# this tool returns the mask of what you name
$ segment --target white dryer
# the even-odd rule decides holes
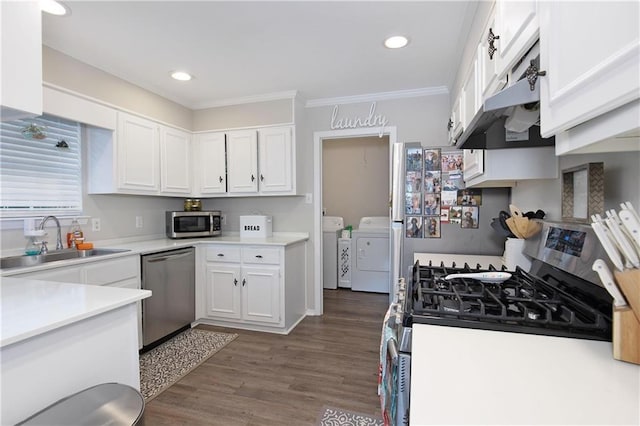
[[[390,222],[389,217],[363,217],[360,221],[358,228],[352,232],[351,251],[352,251],[351,286],[352,290],[383,293],[389,293],[390,271],[390,246],[389,242]]]
[[[322,259],[323,267],[323,288],[328,289],[337,289],[338,285],[338,240],[341,236],[341,232],[344,227],[344,221],[342,217],[332,216],[323,216],[323,255]]]

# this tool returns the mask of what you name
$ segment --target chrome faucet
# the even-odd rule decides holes
[[[39,229],[44,230],[45,225],[46,223],[49,219],[53,219],[55,222],[57,227],[57,231],[56,250],[61,250],[65,247],[63,247],[61,232],[61,228],[59,220],[54,216],[50,215],[51,216],[46,216],[42,221],[39,227]],[[44,252],[47,252],[46,245],[43,248]]]

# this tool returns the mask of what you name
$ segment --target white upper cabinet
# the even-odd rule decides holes
[[[497,62],[497,76],[502,79],[524,55],[528,51],[538,38],[539,34],[538,5],[538,1],[529,1],[497,0],[495,6],[495,27],[489,27],[489,32],[483,34],[485,38],[496,37],[494,43],[495,51],[494,56]]]
[[[226,151],[228,186],[228,194],[231,195],[252,193],[262,195],[295,195],[295,163],[296,155],[292,135],[292,126],[283,127],[272,127],[253,130],[231,131],[227,133]]]
[[[124,112],[118,111],[116,131],[87,125],[86,131],[88,152],[88,193],[115,193],[149,195],[179,196],[191,194],[191,136],[188,132],[161,125],[153,121]]]
[[[151,121],[129,114],[121,112],[118,115],[117,144],[118,189],[130,190],[140,193],[156,194],[160,189],[160,181],[158,125]]]
[[[295,166],[294,162],[295,156],[294,147],[292,143],[292,131],[291,127],[276,127],[272,128],[262,129],[258,131],[258,142],[259,150],[258,154],[259,183],[259,187],[260,193],[287,193],[295,190],[293,176],[295,172]]]
[[[258,189],[257,154],[257,130],[243,130],[241,131],[233,131],[227,133],[227,153],[228,189],[229,193],[257,193]]]
[[[477,149],[463,149],[463,177],[466,183],[470,181],[470,180],[479,176],[484,173],[484,154],[485,150]]]
[[[463,105],[462,92],[456,100],[452,108],[451,117],[448,124],[449,136],[449,141],[450,145],[455,145],[457,140],[463,131],[462,114]]]
[[[3,1],[0,7],[0,40],[1,44],[0,77],[1,84],[0,93],[0,116],[3,121],[10,121],[42,115],[43,109],[42,74],[42,14],[39,1]]]
[[[640,3],[633,1],[607,2],[580,2],[550,1],[540,3],[540,68],[546,71],[546,76],[540,79],[541,101],[541,133],[543,137],[554,135],[637,100],[640,96]],[[595,131],[594,135],[601,139],[614,135],[621,126],[610,121]],[[636,117],[634,121],[635,127],[640,127],[640,119]]]
[[[480,109],[482,105],[478,90],[478,61],[476,56],[473,61],[462,88],[461,100],[463,108],[462,109],[462,123],[463,131],[469,128],[471,122],[476,114]]]
[[[3,1],[0,10],[1,47],[0,51],[2,55],[0,77],[2,84],[0,91],[0,116],[4,122],[42,115],[42,12],[38,1]]]
[[[194,169],[194,176],[195,190],[198,195],[208,195],[225,194],[227,190],[226,185],[226,165],[225,136],[225,132],[215,132],[196,135],[196,143],[193,152],[196,166]]]
[[[477,58],[478,76],[479,92],[482,103],[488,97],[494,94],[503,88],[506,83],[506,77],[498,77],[498,60],[494,50],[495,46],[495,41],[493,49],[490,45],[488,35],[491,28],[496,28],[495,21],[495,12],[491,14],[483,32],[478,47]]]
[[[160,126],[160,142],[161,192],[165,194],[188,195],[192,193],[191,182],[191,135],[183,131],[164,126]]]
[[[556,179],[558,175],[558,159],[555,155],[555,151],[553,146],[546,147],[516,148],[481,150],[464,150],[464,168],[463,175],[466,188],[501,187],[515,187],[518,181],[544,179]]]

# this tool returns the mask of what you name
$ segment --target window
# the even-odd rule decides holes
[[[44,115],[33,119],[27,119],[0,123],[0,218],[40,216],[51,214],[60,215],[76,215],[82,213],[82,186],[80,138],[80,123],[51,116]]]

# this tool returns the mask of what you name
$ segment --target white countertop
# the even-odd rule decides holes
[[[140,254],[144,254],[190,246],[197,244],[242,244],[280,246],[287,246],[299,242],[308,240],[309,236],[307,233],[300,233],[278,232],[271,237],[262,239],[254,238],[241,238],[239,233],[226,233],[221,236],[205,238],[179,239],[170,239],[166,238],[124,243],[111,243],[110,248],[120,248],[127,249]]]
[[[612,359],[612,343],[587,340],[420,324],[414,324],[412,341],[410,425],[436,425],[455,424],[459,425],[496,424],[508,425],[523,424],[531,425],[608,424],[640,424],[640,366]]]
[[[39,265],[33,266],[0,270],[0,276],[9,276],[64,266],[75,265],[137,254],[146,254],[202,244],[241,244],[278,246],[285,247],[289,245],[308,240],[309,236],[307,233],[279,232],[274,232],[272,237],[261,239],[254,239],[240,238],[240,233],[228,233],[218,237],[183,239],[177,239],[159,238],[135,241],[118,240],[100,241],[94,242],[94,248],[124,249],[129,251],[106,255],[50,262]]]
[[[309,236],[305,233],[274,233],[272,237],[264,239],[242,239],[238,233],[231,233],[219,237],[175,240],[164,238],[136,241],[124,241],[113,240],[93,243],[95,248],[110,248],[125,249],[129,251],[99,256],[50,262],[35,266],[7,269],[0,271],[2,278],[0,287],[1,321],[0,348],[52,330],[114,309],[150,296],[150,291],[92,285],[63,283],[36,280],[25,278],[9,278],[13,275],[128,256],[145,254],[203,244],[239,244],[285,246],[308,240]]]
[[[0,291],[1,321],[0,347],[4,347],[43,333],[101,314],[151,296],[151,291],[78,284],[73,284],[17,278],[3,278]]]

